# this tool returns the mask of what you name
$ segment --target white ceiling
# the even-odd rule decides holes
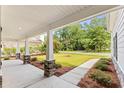
[[[115,6],[98,6],[80,5],[59,5],[57,6],[53,5],[54,6],[46,5],[41,5],[37,6],[35,5],[31,6],[27,5],[28,6],[2,6],[1,9],[1,16],[2,34],[2,39],[5,40],[18,40],[33,36],[47,31],[67,24],[87,17],[95,14],[101,12],[105,11],[112,8],[117,7]]]

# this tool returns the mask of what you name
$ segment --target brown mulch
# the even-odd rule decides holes
[[[74,68],[75,67],[63,67],[56,69],[54,75],[58,76],[58,77],[66,73]],[[35,61],[36,62],[31,62],[31,64],[39,68],[40,69],[44,70],[44,66],[43,62]]]
[[[113,63],[111,61],[108,67],[108,70],[107,71],[103,71],[106,73],[110,75],[112,79],[112,83],[111,86],[107,87],[109,86],[104,86],[97,82],[93,80],[91,80],[93,79],[88,76],[96,70],[93,66],[91,69],[90,69],[84,77],[85,78],[82,78],[78,84],[79,87],[84,88],[120,88],[121,87],[117,74]]]
[[[56,70],[54,75],[58,76],[58,77],[66,73],[74,68],[75,67],[64,67],[60,68],[56,69]]]
[[[34,66],[39,68],[40,69],[44,70],[44,66],[43,62],[35,61],[30,63],[33,65],[34,65]]]

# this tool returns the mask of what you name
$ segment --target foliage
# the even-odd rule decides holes
[[[36,52],[37,50],[36,51],[36,46],[31,46],[29,47],[30,51],[31,54]]]
[[[100,70],[96,70],[96,71],[90,74],[89,77],[93,79],[94,80],[95,80],[99,83],[105,86],[110,86],[112,84],[112,80],[110,76],[104,72]]]
[[[26,48],[22,47],[21,46],[20,51],[23,55],[25,53],[25,49]]]
[[[72,24],[74,25],[67,26],[61,29],[60,29],[54,33],[54,39],[59,40],[57,41],[61,42],[61,49],[59,50],[78,50],[76,49],[80,50],[84,48],[82,47],[83,45],[82,41],[83,37],[83,32],[85,31],[81,30],[81,28],[80,24]]]
[[[54,64],[54,68],[56,68],[57,69],[62,67],[62,65],[60,64]]]
[[[94,67],[97,69],[104,71],[107,71],[108,69],[108,67],[109,63],[108,65],[109,59],[110,58],[101,58],[95,65]]]
[[[16,49],[14,48],[4,48],[4,54],[8,56],[12,56],[16,54]]]
[[[11,58],[8,57],[4,57],[4,60],[9,60]]]
[[[42,54],[42,52],[46,52],[46,48],[47,46],[46,45],[47,41],[45,39],[45,41],[38,46],[37,45],[37,50],[39,50]],[[58,53],[60,49],[61,45],[60,47],[60,42],[56,40],[53,40],[54,53]]]
[[[108,66],[107,64],[103,64],[102,62],[99,62],[95,64],[95,68],[103,71],[106,71]]]
[[[58,53],[61,47],[60,42],[56,40],[53,41],[54,53]]]
[[[85,45],[84,47],[87,49],[89,49],[100,52],[101,51],[103,50],[101,49],[106,49],[110,47],[110,34],[108,32],[107,33],[103,27],[98,27],[98,26],[94,28],[92,28],[89,26],[88,25],[88,29],[85,42],[84,41]]]
[[[100,58],[99,62],[100,61],[111,62],[112,61],[111,58]]]
[[[82,25],[78,23],[73,24],[65,27],[58,30],[54,33],[54,39],[59,40],[57,41],[61,42],[61,49],[59,50],[83,50],[99,52],[103,50],[109,50],[110,46],[110,34],[107,30],[106,18],[105,16],[101,18],[95,18],[91,19],[91,22],[90,23],[86,23]]]
[[[36,47],[37,50],[42,53],[45,52],[46,52],[46,41],[42,43]]]
[[[37,61],[37,57],[33,57],[32,59],[31,57],[31,61]]]

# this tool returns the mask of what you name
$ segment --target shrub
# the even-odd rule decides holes
[[[101,62],[98,62],[95,64],[95,68],[103,71],[106,71],[108,67],[108,65]]]
[[[110,62],[108,58],[102,58],[97,62],[102,62],[104,64],[108,64],[108,62]]]
[[[112,84],[112,80],[110,76],[104,72],[99,70],[94,71],[96,72],[91,73],[89,77],[96,81],[102,85],[106,86],[110,86]]]
[[[108,66],[110,61],[109,62],[110,58],[101,58],[95,65],[94,67],[97,69],[104,71],[107,71],[108,70]]]
[[[106,60],[101,60],[99,61],[103,64],[107,64],[106,65],[110,62]]]
[[[110,58],[101,58],[100,60],[102,61],[111,62],[113,60]]]
[[[37,61],[37,59],[38,58],[35,57],[31,58],[31,61]]]
[[[54,64],[54,67],[57,69],[62,67],[62,65],[60,64]]]
[[[110,58],[107,59],[109,60],[107,61],[112,62],[112,59]]]
[[[16,51],[16,48],[4,48],[3,50],[4,54],[8,56],[12,56],[15,55]]]
[[[8,57],[4,57],[4,60],[9,60],[11,58]]]

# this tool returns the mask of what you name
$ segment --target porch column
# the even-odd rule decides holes
[[[25,42],[25,51],[24,60],[24,64],[29,63],[30,63],[30,59],[29,46],[28,39],[26,39]]]
[[[54,73],[54,63],[55,63],[53,49],[53,35],[52,31],[48,31],[47,34],[47,46],[46,55],[46,59],[44,65],[44,75],[47,77],[52,76]]]
[[[16,59],[20,59],[20,52],[19,41],[17,41],[16,44]]]

